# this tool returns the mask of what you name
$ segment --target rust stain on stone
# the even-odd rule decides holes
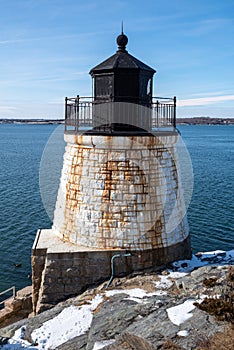
[[[114,161],[108,161],[102,165],[100,172],[105,174],[104,186],[101,209],[102,213],[102,218],[100,219],[98,224],[100,228],[108,228],[110,233],[111,238],[113,229],[118,227],[122,230],[124,230],[133,217],[137,216],[140,210],[139,205],[141,205],[141,211],[146,202],[147,189],[146,179],[144,173],[137,164],[133,165],[129,160],[118,160]],[[142,202],[138,204],[137,197],[137,193],[139,193],[139,183],[141,186]],[[103,237],[103,241],[105,241],[105,237]]]
[[[70,170],[67,181],[66,186],[66,194],[65,209],[63,227],[63,238],[65,241],[69,241],[70,235],[73,230],[74,211],[75,212],[79,211],[80,193],[80,184],[82,173],[84,157],[83,156],[83,148],[73,146],[73,152],[77,153],[77,156],[73,155],[72,164],[69,170]],[[79,165],[77,165],[77,159],[79,159]],[[76,180],[74,183],[74,176],[76,176]],[[78,136],[76,136],[76,141],[78,141]]]
[[[106,136],[100,139],[100,149],[99,147],[99,138],[96,146],[93,139],[76,135],[74,144],[68,143],[65,159],[66,165],[64,172],[65,203],[64,207],[63,225],[60,227],[64,240],[93,247],[113,249],[117,248],[132,249],[148,249],[169,246],[171,237],[167,238],[164,207],[164,197],[169,193],[168,202],[177,200],[180,195],[179,191],[178,176],[174,154],[174,148],[168,144],[163,145],[161,138],[149,137],[129,137],[127,141],[123,139],[123,148],[120,140],[113,140],[113,136]],[[170,213],[171,209],[169,205],[166,211]]]

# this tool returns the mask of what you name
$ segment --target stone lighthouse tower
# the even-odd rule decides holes
[[[39,230],[33,248],[32,264],[33,268],[33,300],[35,312],[40,312],[45,307],[65,298],[79,293],[89,286],[111,277],[111,261],[115,269],[115,274],[126,274],[134,271],[161,266],[178,259],[190,258],[191,252],[189,234],[177,160],[176,145],[178,138],[176,127],[176,98],[168,99],[152,97],[153,76],[156,71],[127,52],[128,37],[122,33],[117,39],[118,48],[116,53],[89,71],[93,80],[93,96],[89,98],[80,97],[66,98],[65,135],[66,147],[52,230]]]

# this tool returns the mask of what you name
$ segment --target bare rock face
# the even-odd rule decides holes
[[[191,260],[172,265],[169,270],[165,270],[160,273],[151,272],[114,279],[111,287],[107,288],[105,283],[94,289],[90,289],[81,295],[56,305],[55,307],[36,316],[19,322],[0,330],[1,344],[14,336],[16,330],[25,325],[24,339],[31,343],[35,340],[32,335],[34,330],[38,330],[46,322],[52,320],[64,310],[71,306],[81,309],[84,305],[88,305],[97,296],[101,297],[101,302],[92,312],[92,316],[89,327],[80,335],[73,334],[71,338],[54,347],[45,347],[45,349],[72,350],[94,350],[98,349],[111,350],[133,350],[178,349],[187,350],[198,349],[202,342],[212,337],[218,332],[224,333],[230,323],[223,321],[219,321],[216,317],[194,305],[199,305],[205,298],[216,299],[230,288],[234,273],[232,267],[232,276],[230,277],[231,266],[215,266],[205,265],[186,273],[181,272],[190,269]],[[200,258],[198,265],[202,262]]]

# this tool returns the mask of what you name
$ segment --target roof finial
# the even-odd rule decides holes
[[[121,28],[121,33],[117,38],[116,40],[118,45],[118,51],[127,52],[126,50],[126,46],[128,42],[128,39],[126,35],[124,34],[123,29],[123,21],[122,19]]]

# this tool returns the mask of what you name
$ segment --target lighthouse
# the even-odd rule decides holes
[[[91,97],[83,97],[65,98],[65,125],[64,138],[66,145],[52,229],[38,230],[33,247],[32,256],[33,280],[33,304],[35,314],[59,301],[82,292],[89,286],[94,285],[116,275],[120,276],[150,268],[154,269],[180,259],[191,258],[190,240],[176,147],[179,135],[176,126],[176,98],[161,98],[153,97],[153,77],[156,71],[127,52],[128,37],[122,32],[117,38],[117,52],[90,70],[93,83],[93,93]]]

